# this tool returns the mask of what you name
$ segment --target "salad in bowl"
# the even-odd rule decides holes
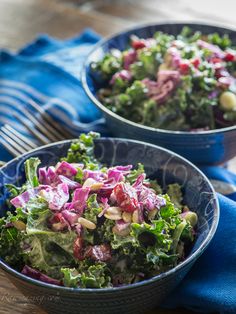
[[[91,63],[92,70],[104,83],[97,92],[97,96],[102,104],[113,112],[124,118],[145,126],[166,130],[181,131],[206,131],[236,125],[236,50],[228,35],[220,35],[216,32],[208,34],[200,31],[195,31],[188,27],[184,27],[178,35],[171,34],[163,31],[157,31],[149,38],[143,38],[134,34],[130,34],[130,44],[123,50],[111,48],[102,59]]]
[[[19,186],[11,184],[5,184],[9,194],[7,215],[0,219],[0,257],[9,265],[29,277],[50,284],[74,288],[105,288],[118,287],[139,282],[165,272],[179,264],[188,254],[196,238],[197,230],[198,215],[192,211],[184,204],[181,186],[177,183],[170,183],[163,190],[157,180],[152,180],[147,177],[143,165],[139,164],[136,168],[129,164],[125,165],[107,166],[96,159],[94,155],[94,139],[99,136],[95,132],[87,135],[82,134],[79,139],[72,142],[66,156],[54,165],[40,167],[40,159],[36,157],[28,158],[25,162],[25,182]]]

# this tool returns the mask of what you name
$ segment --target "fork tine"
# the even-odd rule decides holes
[[[14,113],[13,112],[14,117],[26,127],[30,133],[34,135],[40,142],[44,144],[48,144],[52,142],[42,133],[37,130],[33,127],[32,126],[27,120],[20,116]]]
[[[53,131],[57,133],[55,134],[59,134],[64,138],[69,138],[69,139],[73,137],[72,133],[70,133],[67,129],[63,127],[57,122],[41,107],[35,102],[32,99],[29,103],[36,111],[40,113],[40,114],[44,120],[52,125],[53,125]]]
[[[38,146],[33,142],[31,141],[21,134],[16,130],[9,125],[7,124],[6,124],[1,128],[4,133],[8,135],[17,142],[21,141],[22,142],[23,142],[26,149],[29,150],[36,148]]]
[[[0,138],[0,142],[6,149],[8,151],[14,156],[16,157],[20,155],[21,153],[16,150],[2,138]]]
[[[37,116],[33,116],[33,114],[24,108],[22,108],[22,111],[27,118],[33,123],[35,127],[51,141],[57,141],[62,139],[63,138],[59,135],[60,136],[54,136],[56,135],[52,134],[53,129],[50,125],[46,125],[41,119],[40,121],[35,117]]]
[[[11,146],[11,150],[12,154],[14,152],[15,157],[16,156],[20,154],[23,154],[27,152],[27,150],[21,146],[20,145],[20,144],[16,142],[10,137],[1,131],[0,130],[0,135],[2,138],[2,139],[0,138],[1,141],[4,146],[7,148],[8,145],[8,150],[10,150],[9,146]],[[6,144],[3,144],[3,142],[8,142],[7,143],[7,146]],[[2,140],[3,138],[3,141]]]

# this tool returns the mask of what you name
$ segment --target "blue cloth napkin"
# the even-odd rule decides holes
[[[86,96],[81,84],[80,77],[81,69],[86,56],[94,45],[98,40],[100,36],[89,30],[85,30],[80,36],[64,41],[53,39],[46,35],[42,35],[29,45],[22,49],[19,53],[15,54],[5,51],[0,51],[0,126],[6,123],[11,125],[23,134],[29,136],[28,132],[17,120],[13,118],[13,112],[20,115],[22,106],[30,108],[30,101],[33,100],[68,128],[75,136],[82,132],[92,130],[106,134],[106,130],[103,119],[100,112],[89,100]],[[2,147],[0,147],[0,160],[8,160],[13,157]]]
[[[46,35],[41,36],[16,54],[5,51],[0,51],[0,126],[6,123],[11,124],[21,132],[27,134],[26,130],[12,117],[11,111],[20,112],[21,106],[29,106],[29,100],[32,99],[37,102],[48,112],[58,119],[76,135],[83,131],[96,130],[106,135],[106,127],[100,114],[87,98],[81,86],[80,75],[82,64],[87,54],[100,37],[93,32],[87,29],[78,37],[64,41],[53,39]],[[210,178],[216,188],[228,197],[218,194],[221,211],[220,223],[215,236],[210,245],[205,252],[195,264],[193,268],[183,281],[167,299],[165,304],[171,308],[184,307],[201,312],[236,313],[236,202],[236,176],[223,168],[217,167],[201,167],[206,175]],[[8,160],[12,157],[0,146],[0,160]]]
[[[235,226],[236,220],[236,203],[222,195],[218,194],[220,204],[221,214],[217,231],[212,241],[207,249],[195,264],[187,276],[168,298],[165,302],[166,306],[171,308],[180,307],[185,307],[194,311],[208,313],[236,313],[236,230]]]

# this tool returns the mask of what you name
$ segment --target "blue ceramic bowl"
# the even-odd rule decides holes
[[[197,164],[220,164],[225,162],[232,158],[236,155],[236,126],[208,131],[197,132],[169,131],[141,125],[126,119],[114,113],[103,105],[96,97],[98,89],[105,86],[99,77],[92,71],[90,66],[92,62],[96,62],[102,59],[105,54],[109,52],[113,47],[122,50],[127,48],[131,34],[135,34],[140,37],[145,38],[152,37],[156,31],[161,31],[176,35],[182,30],[183,26],[189,26],[195,31],[199,30],[206,34],[216,32],[220,34],[228,34],[236,45],[236,31],[215,26],[198,24],[169,23],[171,24],[157,24],[138,27],[115,35],[98,43],[88,57],[86,61],[82,75],[82,80],[85,91],[92,101],[103,113],[111,133],[115,136],[135,139],[153,143],[172,150]]]
[[[135,141],[122,139],[108,139],[95,140],[95,155],[100,161],[109,165],[122,164],[120,165],[143,163],[149,176],[157,179],[165,187],[168,183],[178,182],[182,185],[185,195],[184,202],[193,210],[197,212],[199,218],[197,239],[188,257],[176,267],[166,272],[147,280],[138,283],[117,288],[97,289],[75,289],[51,285],[27,277],[11,268],[0,257],[0,266],[15,286],[37,304],[50,313],[65,314],[78,313],[82,314],[135,313],[142,313],[159,305],[172,289],[176,287],[209,244],[216,230],[219,217],[219,208],[215,193],[208,179],[192,164],[183,158],[167,150],[153,145]],[[0,215],[4,215],[7,209],[4,204],[7,194],[3,184],[10,183],[20,185],[24,180],[24,161],[31,156],[36,156],[40,158],[43,166],[55,164],[61,156],[65,156],[71,140],[44,146],[11,161],[0,169],[0,176],[1,204]]]

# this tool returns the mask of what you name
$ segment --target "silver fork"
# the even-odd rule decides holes
[[[32,108],[36,111],[33,113],[24,108],[20,109],[25,116],[16,115],[18,114],[13,113],[14,117],[23,125],[24,125],[29,132],[37,139],[37,144],[35,141],[28,138],[23,135],[10,125],[6,124],[0,129],[0,141],[3,146],[14,156],[18,156],[26,152],[39,146],[38,142],[39,143],[48,144],[52,142],[59,141],[65,139],[73,138],[73,135],[66,129],[57,122],[48,114],[37,104],[31,100],[30,104]]]
[[[13,113],[14,117],[23,125],[24,125],[29,132],[39,140],[42,144],[46,144],[60,140],[73,138],[73,135],[64,127],[57,122],[36,103],[31,100],[28,104],[34,109],[34,113],[30,111],[23,107],[21,110],[24,116],[20,116],[19,114]]]
[[[24,136],[8,124],[5,124],[5,125],[1,127],[0,134],[0,143],[15,157],[25,153],[28,151],[33,149],[37,147],[36,143],[35,143]]]

